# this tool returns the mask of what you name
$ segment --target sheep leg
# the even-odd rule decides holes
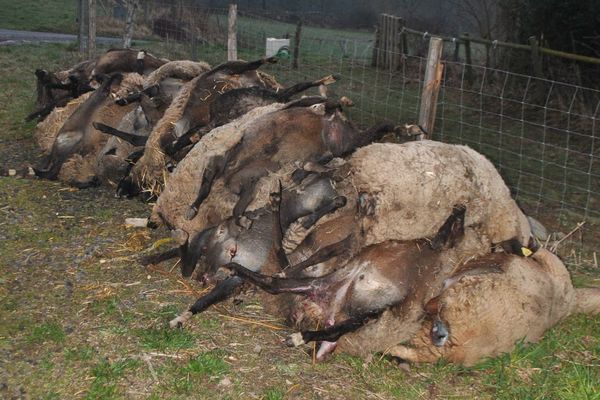
[[[206,127],[201,125],[193,128],[189,130],[181,136],[175,141],[170,144],[165,150],[170,156],[174,156],[178,152],[187,146],[192,144],[195,142],[191,139],[196,135],[198,135],[200,139],[205,134],[210,131],[210,127]]]
[[[313,254],[307,259],[299,263],[284,270],[285,276],[290,277],[296,276],[298,273],[311,266],[328,260],[348,252],[352,244],[354,239],[351,234],[344,239],[336,243],[323,247]]]
[[[307,294],[316,290],[317,286],[315,283],[325,282],[328,275],[318,278],[281,278],[274,276],[269,276],[252,271],[236,263],[232,262],[222,267],[232,270],[231,271],[237,276],[259,287],[270,294],[292,293],[301,294]]]
[[[180,255],[179,247],[175,247],[159,253],[143,256],[139,258],[138,262],[144,266],[154,264],[159,264],[159,263],[176,257]]]
[[[456,240],[464,234],[464,221],[466,209],[463,205],[458,205],[453,207],[453,210],[451,214],[440,228],[434,238],[430,242],[430,247],[434,250],[439,250],[448,244],[450,248],[454,246]]]
[[[115,195],[116,197],[120,198],[124,196],[128,198],[138,194],[140,190],[134,182],[133,178],[130,175],[131,170],[137,161],[143,156],[145,148],[142,147],[135,150],[126,157],[125,161],[127,161],[128,165],[124,175],[118,183]]]
[[[214,181],[222,170],[219,166],[221,157],[213,157],[205,168],[202,178],[202,182],[197,196],[193,203],[189,207],[185,215],[186,220],[191,220],[197,215],[199,206],[206,198],[209,194],[212,187]]]
[[[328,85],[333,83],[337,81],[340,77],[337,75],[329,75],[327,76],[315,81],[306,81],[298,83],[277,93],[277,98],[279,102],[287,102],[290,98],[296,94],[300,93],[310,88],[315,87],[322,85]]]
[[[328,214],[335,211],[340,208],[345,206],[347,202],[346,196],[336,196],[333,200],[317,210],[303,218],[302,224],[303,228],[307,229],[314,225],[319,219]]]
[[[327,99],[323,97],[319,96],[310,96],[312,97],[308,97],[292,101],[286,104],[285,108],[283,109],[287,109],[299,107],[309,107],[316,104],[324,103]]]
[[[181,267],[181,272],[183,277],[187,277],[191,276],[202,253],[208,241],[213,235],[217,227],[212,227],[204,230],[196,235],[180,247]]]
[[[40,120],[50,114],[55,108],[59,107],[63,107],[67,104],[70,99],[71,101],[71,96],[66,96],[54,101],[47,106],[39,110],[32,113],[25,117],[25,121],[29,122],[36,118]]]
[[[171,328],[180,327],[194,315],[202,312],[212,305],[223,301],[230,297],[235,291],[239,287],[243,284],[243,280],[238,277],[231,277],[220,282],[207,294],[199,298],[188,310],[169,322]]]
[[[255,194],[255,189],[260,178],[266,175],[268,171],[261,169],[244,179],[239,188],[238,193],[239,197],[233,209],[233,216],[237,225],[247,229],[250,227],[242,223],[243,215],[247,208],[254,198]]]
[[[268,58],[264,58],[250,62],[242,63],[237,62],[233,63],[229,62],[215,68],[211,72],[221,72],[231,74],[240,74],[257,69],[263,65],[267,63],[277,63],[277,57],[270,57]]]
[[[352,317],[340,323],[333,325],[322,330],[312,331],[305,331],[294,333],[286,338],[286,344],[290,347],[296,347],[303,344],[315,341],[335,342],[342,336],[347,333],[355,331],[363,326],[371,320],[377,318],[385,311],[382,309],[365,313],[356,317]]]
[[[112,135],[124,140],[129,143],[135,146],[144,146],[148,140],[148,136],[142,136],[122,131],[109,126],[102,123],[95,122],[91,125],[96,129],[106,134]]]
[[[49,160],[47,163],[46,167],[35,167],[33,168],[35,175],[43,179],[56,180],[62,166],[64,162],[64,158],[59,158],[56,160],[52,160],[49,156]]]

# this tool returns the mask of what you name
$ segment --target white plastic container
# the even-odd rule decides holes
[[[290,43],[289,39],[267,38],[266,41],[266,57],[270,57],[276,55],[282,47],[286,46],[289,50]]]

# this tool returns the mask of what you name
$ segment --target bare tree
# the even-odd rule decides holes
[[[135,13],[139,5],[139,0],[126,0],[127,13],[126,20],[124,35],[123,40],[123,48],[131,48],[131,42],[133,33],[134,19]]]

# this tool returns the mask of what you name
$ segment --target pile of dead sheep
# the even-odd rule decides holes
[[[424,363],[442,358],[467,365],[511,350],[517,341],[538,341],[546,330],[572,313],[600,313],[600,289],[574,289],[565,266],[558,257],[535,243],[528,220],[491,162],[468,147],[441,143],[410,134],[405,127],[386,121],[360,131],[347,116],[350,98],[328,98],[326,87],[340,78],[332,75],[286,87],[258,68],[277,59],[226,62],[213,68],[204,62],[166,60],[142,51],[115,49],[63,72],[36,71],[38,98],[35,111],[27,118],[39,120],[35,135],[43,156],[34,170],[39,178],[56,179],[80,188],[99,185],[113,186],[117,195],[156,201],[147,225],[168,227],[177,246],[166,252],[140,258],[142,265],[180,257],[181,273],[215,287],[170,323],[174,329],[193,322],[192,316],[254,284],[263,290],[258,294],[269,312],[283,316],[298,332],[288,336],[287,345],[294,346],[319,341],[318,360],[335,351],[365,356],[376,352]],[[302,96],[303,91],[318,86],[319,96]]]

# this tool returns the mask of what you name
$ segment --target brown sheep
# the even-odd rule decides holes
[[[269,277],[252,271],[235,263],[226,265],[237,274],[273,294],[290,292],[303,295],[311,299],[311,310],[317,315],[310,315],[311,319],[317,318],[321,326],[328,327],[324,332],[304,332],[291,336],[290,344],[297,345],[315,340],[325,340],[329,342],[320,348],[316,358],[320,359],[335,348],[335,343],[340,336],[358,328],[370,318],[376,317],[390,306],[401,306],[408,310],[422,308],[423,304],[441,290],[443,281],[453,271],[454,265],[447,260],[458,255],[452,248],[463,235],[465,207],[456,207],[432,239],[422,239],[406,241],[387,241],[364,248],[344,266],[336,271],[321,277],[287,278]],[[292,306],[291,312],[302,311]],[[293,315],[292,319],[297,319],[304,315]]]
[[[325,154],[341,155],[382,136],[386,133],[394,130],[395,126],[385,121],[363,132],[359,131],[337,110],[328,116],[322,109],[326,101],[319,97],[319,102],[309,107],[287,106],[282,109],[273,105],[253,110],[241,119],[214,130],[204,137],[177,167],[160,197],[154,210],[155,222],[162,221],[171,227],[185,231],[190,236],[219,223],[233,214],[239,224],[243,223],[242,214],[248,208],[259,208],[264,205],[273,182],[278,177],[284,177],[284,186],[297,160],[317,159]],[[190,208],[186,211],[184,201],[192,199]],[[265,109],[277,110],[263,115]]]
[[[36,86],[37,96],[35,106],[36,110],[27,116],[24,120],[29,121],[36,119],[42,121],[57,107],[63,107],[69,102],[94,89],[89,83],[89,77],[85,68],[89,63],[85,62],[77,65],[71,69],[54,73],[41,69],[36,69],[35,74],[37,79]]]
[[[78,187],[84,187],[97,183],[95,176],[95,160],[98,152],[104,145],[108,137],[92,127],[92,120],[98,120],[115,124],[134,107],[124,108],[115,105],[111,97],[113,85],[117,91],[126,91],[141,86],[142,80],[138,74],[128,74],[124,77],[118,74],[106,79],[100,88],[93,92],[67,119],[56,136],[50,153],[45,159],[44,165],[35,169],[38,176],[48,179],[58,179]]]
[[[429,317],[423,323],[421,328],[407,345],[397,345],[385,350],[389,354],[414,362],[434,362],[441,358],[469,366],[486,357],[493,357],[505,352],[510,352],[518,341],[536,342],[541,339],[545,331],[570,315],[577,313],[600,314],[600,288],[574,289],[568,272],[561,260],[546,249],[539,249],[530,259],[502,253],[488,255],[468,262],[453,276],[446,281],[446,287],[440,295],[430,301],[427,306]]]
[[[148,74],[169,61],[167,60],[158,58],[143,50],[123,49],[110,49],[97,59],[93,70],[90,76],[95,77],[99,75],[108,75],[116,72],[123,73],[130,73],[134,72],[141,75]]]
[[[348,205],[318,224],[291,256],[295,264],[304,260],[316,251],[326,253],[324,270],[328,272],[340,267],[356,253],[358,262],[380,246],[393,246],[394,240],[416,240],[415,235],[431,236],[445,219],[439,215],[452,207],[452,202],[469,204],[465,218],[465,233],[463,239],[452,249],[445,252],[448,261],[444,265],[444,273],[435,274],[440,282],[428,286],[428,290],[413,301],[394,306],[374,322],[342,337],[339,342],[343,350],[363,355],[383,350],[410,338],[419,328],[424,303],[439,293],[442,281],[454,271],[454,267],[470,257],[490,252],[494,244],[515,238],[524,243],[531,235],[526,219],[512,198],[504,182],[488,160],[468,147],[425,141],[402,144],[374,144],[358,150],[340,167],[332,173],[337,183],[336,190],[348,198]],[[314,306],[309,303],[294,312],[306,312]],[[336,240],[343,244],[333,252],[329,252],[328,245],[336,246]],[[327,260],[327,252],[329,257],[339,255],[335,262]],[[403,171],[400,175],[381,171]],[[278,271],[271,266],[264,270]],[[392,328],[400,325],[406,329]],[[431,228],[432,221],[438,225]],[[281,309],[290,309],[284,304]],[[291,271],[285,270],[287,276]],[[358,207],[359,213],[354,215]]]
[[[161,119],[164,113],[185,82],[210,69],[208,63],[180,60],[166,63],[148,75],[144,80],[142,90],[135,90],[116,100],[116,104],[123,106],[139,101],[139,106],[125,116],[115,128],[97,121],[93,125],[97,130],[112,136],[98,155],[97,166],[97,175],[104,182],[116,187],[117,183],[129,172],[131,160],[128,158],[137,146],[143,146],[156,123]],[[149,96],[146,91],[152,92],[153,97]]]
[[[255,69],[268,62],[276,62],[273,57],[252,62],[234,61],[222,64],[194,78],[182,88],[153,130],[148,139],[144,153],[132,170],[130,175],[123,180],[116,194],[131,197],[143,192],[159,193],[164,183],[165,169],[168,161],[177,161],[167,155],[166,149],[175,140],[198,126],[204,126],[210,122],[210,103],[221,94],[232,89],[250,86],[266,86]]]

